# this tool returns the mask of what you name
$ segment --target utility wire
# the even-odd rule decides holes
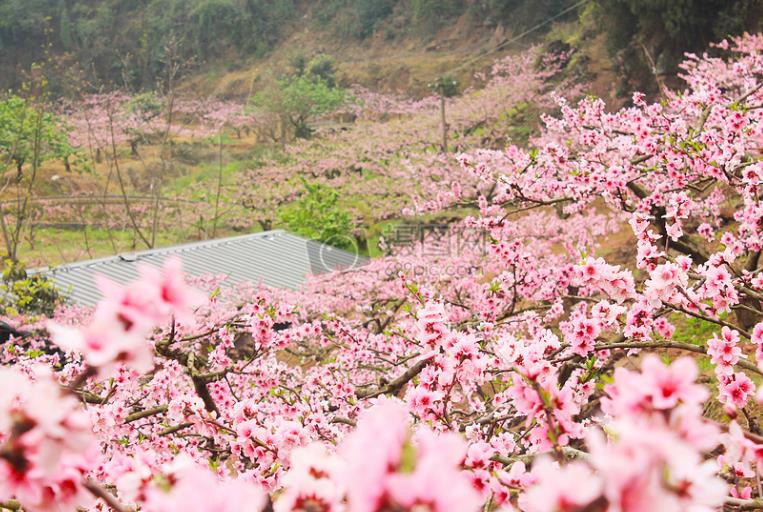
[[[566,8],[553,16],[546,19],[527,30],[508,40],[504,41],[491,50],[487,52],[474,57],[451,69],[446,73],[452,73],[458,71],[475,62],[487,56],[499,51],[529,34],[539,29],[561,17],[575,9],[590,1],[591,0],[581,0],[573,5]]]

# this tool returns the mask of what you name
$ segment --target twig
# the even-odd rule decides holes
[[[161,405],[155,407],[138,411],[127,416],[125,420],[125,424],[129,423],[148,417],[167,412],[169,406],[165,405]]]
[[[362,399],[375,397],[386,394],[395,394],[406,384],[423,370],[430,363],[430,359],[422,359],[410,368],[399,377],[390,382],[387,386],[378,390],[357,390],[356,395],[357,397]]]
[[[184,429],[191,427],[194,424],[186,422],[188,423],[181,423],[181,424],[169,427],[159,432],[158,436],[165,436],[170,435]]]
[[[343,417],[334,417],[331,421],[331,423],[338,424],[343,424],[348,425],[352,427],[356,427],[357,426],[357,422],[351,419]]]
[[[121,504],[114,496],[95,481],[91,479],[87,479],[83,486],[96,497],[101,499],[115,512],[132,512],[129,508]]]
[[[763,499],[741,499],[737,498],[727,497],[725,500],[725,505],[734,507],[738,510],[763,510]]]
[[[683,350],[705,355],[707,354],[707,349],[701,346],[684,343],[662,341],[664,342],[622,342],[603,344],[595,346],[592,350],[597,351],[616,349],[652,349],[659,348]],[[756,365],[745,359],[740,359],[736,366],[737,366],[757,374],[763,376],[763,372]],[[575,356],[568,356],[553,361],[557,363],[572,359]]]

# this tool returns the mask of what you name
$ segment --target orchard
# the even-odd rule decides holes
[[[686,89],[671,91],[657,104],[635,92],[631,106],[614,112],[592,97],[573,104],[559,96],[557,114],[544,116],[542,130],[524,147],[474,149],[441,158],[457,169],[438,177],[410,208],[419,213],[471,205],[474,214],[413,246],[398,247],[364,265],[314,279],[296,293],[262,287],[228,289],[217,279],[186,281],[178,261],[170,260],[162,272],[146,266],[139,280],[126,286],[99,280],[104,299],[93,311],[64,305],[50,318],[25,326],[34,335],[4,343],[0,381],[0,508],[26,511],[203,512],[446,512],[509,511],[546,512],[727,511],[763,509],[763,433],[761,429],[763,392],[763,160],[763,35],[752,35],[719,43],[709,55],[689,55],[682,67]],[[107,114],[82,123],[83,143],[93,124],[116,127]],[[463,103],[454,114],[468,119],[469,109],[490,108],[486,102]],[[128,137],[133,118],[115,131]],[[432,109],[425,103],[400,105],[404,109]],[[534,81],[515,94],[533,94]]]

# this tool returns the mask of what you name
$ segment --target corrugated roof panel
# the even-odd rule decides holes
[[[271,231],[223,239],[206,241],[69,264],[49,269],[41,269],[31,273],[42,273],[51,277],[56,284],[74,303],[82,305],[94,305],[100,299],[101,295],[95,283],[95,276],[100,274],[120,283],[130,282],[138,276],[140,265],[145,264],[155,267],[162,267],[167,258],[174,255],[182,260],[185,272],[196,277],[207,275],[226,275],[226,285],[238,285],[243,283],[264,284],[275,287],[295,289],[304,281],[308,274],[323,273],[365,263],[364,259],[354,254],[287,233],[281,230]]]

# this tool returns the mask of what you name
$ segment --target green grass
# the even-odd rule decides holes
[[[677,327],[673,337],[674,341],[696,345],[704,345],[715,334],[721,332],[721,326],[708,321],[696,318],[683,316],[676,313],[671,316],[670,321]]]
[[[189,173],[183,176],[178,177],[168,184],[167,188],[174,193],[180,194],[186,191],[195,184],[205,183],[211,186],[217,183],[219,168],[219,164],[204,164],[195,168]],[[223,184],[230,183],[232,177],[245,168],[245,163],[240,161],[235,161],[224,164],[222,170],[223,180]]]

